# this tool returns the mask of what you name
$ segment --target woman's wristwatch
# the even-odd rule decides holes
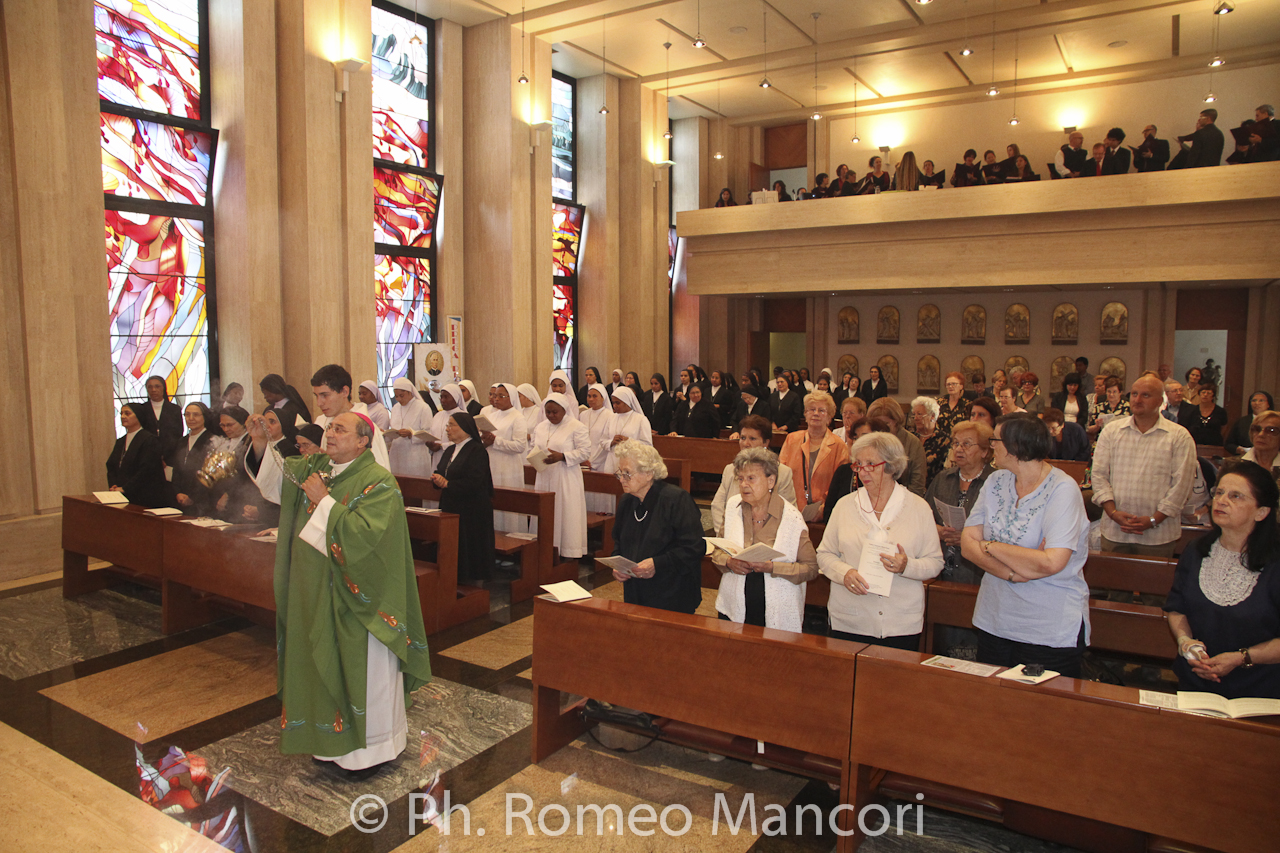
[[[1243,661],[1241,665],[1244,668],[1251,668],[1255,665],[1251,658],[1250,649],[1246,647],[1239,650],[1243,657]]]

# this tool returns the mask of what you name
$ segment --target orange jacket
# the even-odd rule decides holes
[[[793,471],[798,508],[802,510],[809,503],[823,504],[835,472],[839,465],[848,461],[847,446],[829,428],[817,449],[818,454],[811,481],[808,476],[810,457],[813,452],[808,431],[804,430],[789,434],[780,453],[780,462]]]

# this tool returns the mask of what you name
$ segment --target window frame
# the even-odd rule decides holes
[[[552,198],[566,203],[577,204],[577,192],[579,171],[578,154],[578,108],[579,102],[577,88],[577,79],[558,71],[552,70],[553,80],[559,80],[569,85],[572,93],[571,120],[573,127],[573,134],[570,147],[570,152],[573,168],[573,178],[571,188],[571,196],[567,198],[556,195],[553,181]],[[553,99],[552,118],[554,135],[554,101]],[[552,157],[554,163],[554,144],[552,150]]]

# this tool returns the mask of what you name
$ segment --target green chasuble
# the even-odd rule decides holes
[[[369,633],[391,650],[399,660],[404,679],[406,708],[410,693],[431,680],[428,649],[418,595],[403,500],[395,478],[366,451],[328,484],[334,501],[326,531],[327,555],[297,538],[315,508],[299,486],[313,473],[331,470],[332,462],[327,454],[285,458],[274,582],[277,611],[278,694],[283,704],[281,750],[285,754],[341,755],[366,747],[366,677]]]

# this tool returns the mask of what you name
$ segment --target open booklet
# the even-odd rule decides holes
[[[596,562],[608,567],[617,572],[628,577],[637,577],[634,571],[638,564],[627,558],[620,556],[611,556],[613,557],[596,558]]]
[[[439,439],[434,434],[427,430],[415,430],[412,437],[425,443],[439,443]],[[398,430],[393,429],[389,429],[382,432],[382,436],[388,444],[401,437]]]
[[[97,498],[100,503],[111,505],[123,505],[129,503],[128,499],[123,492],[113,491],[96,491],[92,494]]]
[[[1218,717],[1237,719],[1247,717],[1280,715],[1280,700],[1276,699],[1248,697],[1228,699],[1216,693],[1179,691],[1177,695],[1177,709]]]
[[[772,562],[786,555],[760,542],[743,549],[727,539],[715,537],[706,537],[707,550],[706,552],[709,556],[715,548],[719,548],[730,556],[746,562]]]
[[[474,419],[475,426],[480,433],[488,432],[492,433],[497,431],[497,429],[487,417],[482,414]]]
[[[943,525],[951,528],[955,530],[963,530],[967,517],[965,510],[961,507],[951,505],[946,503],[935,497],[934,501]]]
[[[527,456],[526,460],[536,471],[541,472],[551,467],[557,463],[548,463],[544,461],[549,452],[545,449],[534,447]]]

